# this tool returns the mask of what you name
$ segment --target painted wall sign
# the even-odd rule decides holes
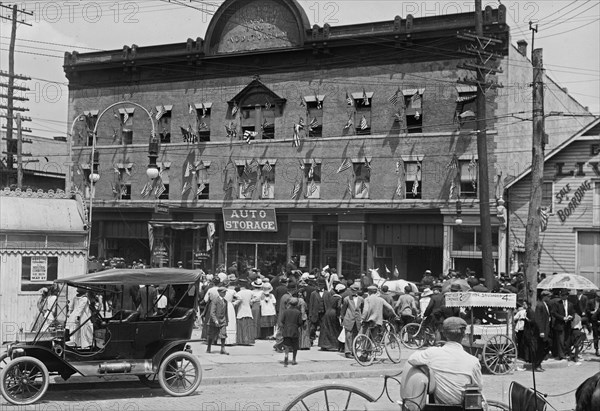
[[[572,195],[569,202],[566,207],[561,210],[557,210],[557,214],[562,224],[566,219],[572,215],[580,204],[586,192],[592,189],[592,185],[589,180],[585,180],[575,191]],[[559,203],[562,203],[563,199],[569,200],[567,194],[571,192],[570,184],[566,184],[559,192],[555,197],[559,200]]]
[[[275,209],[273,208],[262,208],[258,209],[246,208],[223,208],[223,213],[224,227],[225,231],[245,231],[268,232],[277,232],[277,223]]]

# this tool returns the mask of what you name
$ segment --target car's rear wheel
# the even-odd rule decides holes
[[[34,403],[40,399],[46,393],[49,383],[49,374],[45,365],[39,360],[33,357],[24,356],[15,359],[7,364],[0,373],[0,391],[3,397],[9,402],[15,405],[29,405]]]
[[[202,371],[200,362],[197,357],[190,353],[183,351],[177,351],[167,356],[162,362],[159,369],[158,378],[160,385],[168,394],[178,397],[186,396],[197,390],[201,382],[202,376]]]

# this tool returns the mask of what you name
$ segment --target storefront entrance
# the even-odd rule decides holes
[[[240,278],[247,278],[247,270],[255,267],[259,269],[262,275],[269,277],[278,275],[285,268],[286,258],[287,244],[270,244],[240,243],[228,242],[226,245],[226,260],[229,273],[234,273]]]

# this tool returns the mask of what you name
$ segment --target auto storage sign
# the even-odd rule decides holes
[[[275,209],[273,208],[223,208],[223,213],[224,227],[225,231],[241,231],[264,232],[277,232],[277,223]]]

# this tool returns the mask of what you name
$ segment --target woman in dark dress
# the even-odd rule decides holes
[[[342,284],[338,284],[335,291],[324,291],[323,298],[325,312],[322,318],[320,331],[318,345],[322,351],[339,351],[339,344],[338,337],[342,329],[339,318],[342,300],[340,294],[345,288]]]

